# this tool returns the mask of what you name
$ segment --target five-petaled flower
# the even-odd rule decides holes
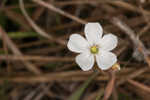
[[[98,67],[102,70],[106,70],[108,69],[117,62],[117,58],[115,54],[111,52],[110,51],[114,49],[117,45],[118,41],[116,36],[112,34],[110,34],[104,35],[102,38],[103,30],[100,24],[98,23],[86,23],[84,31],[86,38],[85,40],[81,35],[77,34],[72,34],[69,39],[67,46],[72,52],[80,53],[75,59],[76,63],[80,66],[82,70],[86,71],[90,70],[93,66],[96,60]]]

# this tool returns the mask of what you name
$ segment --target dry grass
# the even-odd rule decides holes
[[[33,0],[29,1],[21,0],[0,0],[0,35],[1,39],[0,52],[0,97],[3,100],[68,100],[69,97],[72,100],[79,100],[75,98],[80,98],[80,100],[149,100],[150,86],[150,60],[149,56],[150,52],[150,43],[149,45],[150,37],[150,0],[84,0]],[[121,66],[121,70],[117,72],[107,71],[104,72],[99,70],[99,74],[96,74],[91,80],[93,81],[88,81],[94,72],[93,70],[86,72],[81,71],[74,61],[76,55],[67,49],[66,44],[70,35],[74,33],[79,33],[83,35],[83,31],[84,25],[88,22],[100,22],[104,29],[104,34],[110,33],[110,32],[118,36],[119,40],[118,46],[114,51],[118,56],[118,62]],[[77,89],[79,94],[75,95]]]

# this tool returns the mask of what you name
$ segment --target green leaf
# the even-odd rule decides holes
[[[39,36],[37,33],[33,32],[10,32],[9,31],[8,36],[14,39],[18,39],[30,37],[34,37]]]
[[[94,72],[91,77],[87,78],[89,79],[87,80],[82,84],[80,88],[75,91],[69,98],[68,100],[79,100],[85,90],[92,81],[98,74],[98,72]]]

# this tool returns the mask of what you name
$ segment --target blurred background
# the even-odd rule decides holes
[[[150,51],[150,0],[0,0],[0,100],[150,100],[150,59],[149,57]],[[74,61],[76,54],[69,51],[66,45],[70,35],[74,33],[78,33],[84,36],[84,25],[88,22],[98,22],[104,27],[104,34],[112,33],[118,36],[119,42],[117,48],[113,51],[118,57],[118,66],[122,67],[120,71],[102,71],[97,69],[99,73],[93,71],[93,70],[84,72],[80,68]]]

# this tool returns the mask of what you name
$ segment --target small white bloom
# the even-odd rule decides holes
[[[69,39],[67,46],[69,49],[70,50],[77,53],[80,53],[76,58],[75,60],[78,65],[80,66],[82,70],[87,71],[91,69],[93,66],[96,58],[96,60],[97,64],[100,69],[105,70],[109,69],[109,68],[117,62],[117,58],[115,54],[111,52],[110,51],[114,49],[117,45],[118,41],[116,36],[112,34],[110,34],[104,35],[102,38],[103,30],[100,24],[98,23],[89,23],[85,25],[85,30],[84,28],[85,35],[87,39],[87,40],[82,37],[81,35],[77,34],[72,34]]]

